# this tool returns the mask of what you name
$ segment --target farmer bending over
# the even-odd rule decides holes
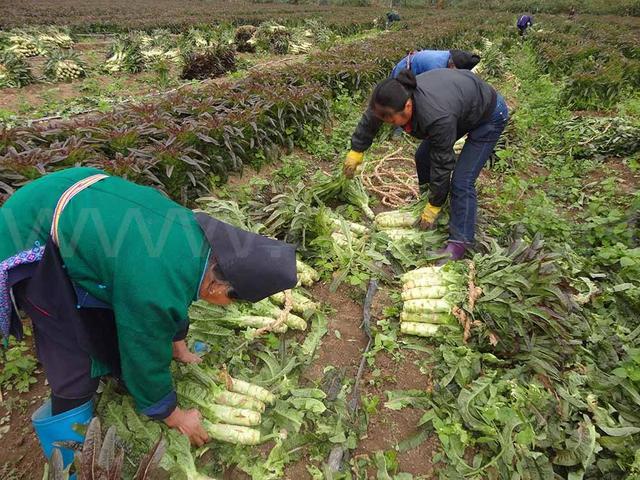
[[[533,17],[527,14],[520,16],[517,22],[517,27],[519,31],[519,36],[524,36],[526,32],[527,28],[531,27],[533,24]]]
[[[481,60],[480,56],[463,50],[451,49],[453,50],[423,50],[411,52],[399,62],[394,68],[391,75],[392,78],[396,78],[401,71],[407,69],[411,70],[415,76],[428,71],[436,69],[447,68],[470,70],[474,68]]]
[[[352,177],[383,122],[398,126],[414,137],[423,140],[414,155],[420,191],[429,190],[429,200],[420,217],[419,224],[422,229],[432,228],[447,198],[450,198],[449,240],[443,251],[450,259],[460,260],[474,240],[477,206],[475,182],[506,125],[509,115],[505,100],[491,86],[468,71],[445,69],[434,70],[417,76],[405,69],[394,79],[386,79],[375,87],[367,110],[361,119],[351,139],[351,149],[344,164],[344,175]],[[457,160],[453,150],[454,143],[465,134],[469,136]]]
[[[395,79],[402,70],[409,69],[416,76],[431,70],[443,68],[448,68],[468,70],[472,70],[481,60],[480,56],[463,50],[451,49],[453,50],[424,50],[411,52],[399,62],[397,64],[392,71],[391,77]],[[394,137],[401,137],[403,129],[399,126],[394,132]]]
[[[101,375],[110,373],[121,378],[132,396],[139,411],[182,432],[198,447],[208,440],[198,410],[180,410],[169,369],[172,358],[185,362],[199,362],[199,358],[188,350],[184,341],[188,328],[188,307],[198,298],[217,305],[226,305],[237,299],[255,302],[296,285],[295,247],[233,227],[202,213],[195,213],[170,200],[153,188],[143,187],[92,168],[73,168],[46,175],[19,189],[0,210],[0,318],[2,337],[23,335],[17,307],[32,319],[36,350],[52,391],[51,398],[34,415],[34,427],[47,457],[51,455],[53,441],[76,439],[71,425],[91,419],[92,401]],[[64,449],[65,465],[72,461],[72,451]]]

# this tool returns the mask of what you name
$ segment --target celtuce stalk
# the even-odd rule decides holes
[[[320,276],[318,272],[314,269],[305,263],[300,260],[296,260],[296,265],[298,276],[299,284],[307,287],[311,286],[316,282],[320,280]]]
[[[442,313],[410,313],[403,311],[400,316],[400,322],[420,323],[443,324],[455,324],[455,319],[450,314]]]
[[[347,220],[343,220],[349,230],[354,234],[362,236],[368,234],[368,229],[366,226],[353,222]],[[331,224],[335,231],[342,232],[342,221],[339,219],[332,216],[329,220]]]
[[[435,335],[441,326],[428,323],[401,322],[401,332],[405,334],[414,335],[424,337],[430,337]]]
[[[437,285],[430,286],[420,287],[403,290],[402,295],[402,301],[425,299],[435,299],[442,298],[446,296],[448,292],[447,286]]]
[[[295,330],[302,330],[300,331],[306,330],[307,326],[306,321],[302,318],[290,312],[287,315],[284,320],[286,326]]]
[[[309,299],[299,292],[295,290],[291,291],[293,301],[292,310],[295,313],[300,314],[304,314],[307,312],[313,312],[317,311],[319,307],[316,303]],[[285,304],[285,292],[278,292],[270,297],[271,301],[277,305],[283,307]]]
[[[205,370],[202,366],[194,364],[189,364],[182,367],[192,375],[204,386],[213,391],[219,389],[223,389],[255,399],[265,404],[271,404],[275,402],[275,396],[270,392],[262,387],[237,379],[227,376],[216,370],[213,372]]]
[[[234,444],[247,445],[256,445],[260,443],[260,432],[254,429],[242,426],[213,423],[205,419],[203,421],[203,425],[210,437],[216,440]]]
[[[408,313],[450,313],[452,306],[449,301],[443,298],[439,298],[437,299],[423,299],[409,300],[404,303],[403,310]]]
[[[414,281],[421,278],[428,277],[439,278],[442,268],[443,267],[423,267],[405,273],[401,278],[401,281],[404,283],[414,280]]]
[[[399,229],[412,227],[417,218],[412,212],[406,211],[391,211],[387,212],[382,212],[375,217],[375,223],[378,228],[386,230],[389,229]]]
[[[236,408],[223,405],[213,404],[208,407],[209,415],[220,422],[233,425],[250,426],[260,425],[261,421],[261,413],[248,409]]]
[[[421,231],[411,228],[393,228],[391,229],[385,229],[380,231],[389,237],[389,239],[395,242],[408,241],[422,241],[426,232]]]
[[[277,320],[271,317],[247,315],[239,315],[241,316],[223,317],[216,320],[225,321],[234,324],[240,327],[253,328],[270,328],[277,333],[285,333],[288,329],[287,325],[283,323],[284,324],[277,325]]]
[[[254,304],[256,310],[256,314],[261,315],[265,315],[271,317],[276,321],[280,319],[284,311],[267,299]],[[304,319],[293,313],[289,312],[284,319],[284,323],[287,327],[299,330],[306,330],[307,324]]]
[[[243,394],[257,399],[267,404],[273,404],[275,401],[275,396],[267,390],[261,387],[242,380],[231,378],[230,381],[230,390],[234,392]]]
[[[252,410],[260,413],[264,412],[266,407],[263,401],[245,395],[228,391],[222,391],[213,397],[214,402],[220,405],[245,409]]]

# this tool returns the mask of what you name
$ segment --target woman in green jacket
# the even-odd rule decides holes
[[[49,424],[56,424],[56,418],[67,418],[79,409],[89,413],[100,375],[111,373],[120,377],[132,396],[139,411],[185,433],[196,446],[208,440],[197,410],[179,409],[169,369],[172,359],[189,362],[199,361],[198,357],[189,352],[184,341],[188,327],[188,308],[197,298],[222,306],[235,300],[258,301],[276,292],[292,288],[296,282],[295,248],[291,245],[233,227],[202,213],[197,214],[168,199],[155,189],[144,187],[91,168],[72,168],[47,175],[22,187],[0,208],[0,331],[5,339],[10,334],[20,338],[23,332],[17,309],[25,311],[32,320],[36,350],[53,392],[44,415]],[[55,438],[44,441],[36,425],[45,453],[51,454],[51,441],[67,438]]]

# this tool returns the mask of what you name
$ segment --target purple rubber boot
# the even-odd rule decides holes
[[[436,264],[437,266],[441,266],[445,264],[450,261],[456,261],[461,260],[464,256],[466,252],[466,247],[464,243],[460,242],[453,241],[449,241],[445,248],[440,249],[437,253],[444,255],[445,257],[437,261]]]

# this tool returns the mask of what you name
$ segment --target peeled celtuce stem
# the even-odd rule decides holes
[[[210,437],[216,440],[231,443],[243,445],[255,445],[260,443],[260,432],[254,429],[242,426],[213,423],[207,420],[203,420],[203,425]]]
[[[442,313],[410,313],[403,311],[400,316],[400,322],[421,323],[444,324],[451,324],[455,323],[454,318],[450,314]]]
[[[275,396],[267,390],[259,386],[251,384],[242,380],[231,378],[229,378],[228,385],[231,391],[249,396],[257,399],[267,404],[273,404],[275,400]]]
[[[449,313],[451,309],[451,306],[448,301],[442,298],[437,299],[425,299],[409,300],[404,303],[403,310],[408,313]]]
[[[422,299],[437,299],[445,297],[448,292],[447,287],[438,285],[434,285],[432,286],[420,287],[408,289],[403,291],[401,295],[403,301]]]
[[[441,326],[427,323],[402,322],[400,326],[401,328],[401,332],[405,334],[420,336],[425,337],[430,337],[436,334],[440,327]]]
[[[252,397],[238,393],[228,391],[224,391],[214,396],[214,402],[220,405],[245,409],[252,410],[260,413],[264,412],[266,407],[264,402]]]
[[[412,227],[416,220],[416,216],[412,212],[406,211],[392,211],[388,212],[383,212],[377,215],[375,219],[375,224],[381,229],[394,229]]]
[[[318,310],[318,305],[314,302],[295,290],[293,290],[292,293],[293,304],[292,307],[292,311],[298,314],[303,314],[306,312],[313,312]],[[269,298],[276,304],[280,306],[285,306],[285,297],[284,292],[278,292]]]

